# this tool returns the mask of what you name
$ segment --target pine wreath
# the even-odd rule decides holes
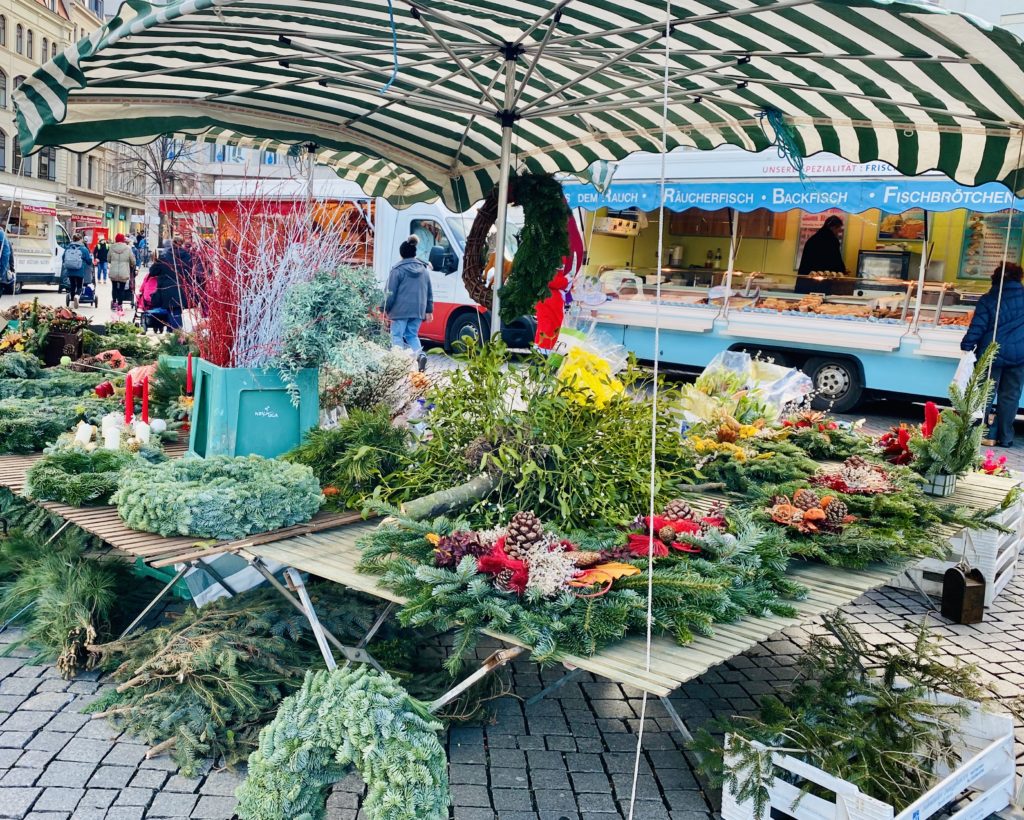
[[[511,177],[509,191],[509,203],[524,208],[524,223],[509,279],[500,290],[502,322],[510,322],[522,315],[532,314],[536,303],[548,295],[547,285],[569,251],[567,223],[569,212],[560,183],[553,176],[545,174],[526,174]],[[492,307],[492,290],[485,284],[484,269],[487,259],[487,237],[497,218],[497,191],[495,187],[482,203],[468,235],[463,270],[463,280],[469,294],[477,303],[487,308]]]
[[[324,817],[328,788],[354,766],[362,775],[369,789],[361,810],[371,820],[440,820],[448,818],[449,795],[446,754],[437,734],[444,727],[388,675],[379,673],[365,665],[308,673],[300,690],[283,701],[274,720],[261,731],[259,748],[249,757],[248,778],[237,791],[239,802],[236,810],[241,820],[317,820]]]
[[[122,471],[137,460],[135,454],[124,450],[97,449],[90,452],[80,448],[67,448],[48,453],[32,465],[26,474],[26,492],[32,499],[54,501],[74,506],[107,504],[117,488]]]

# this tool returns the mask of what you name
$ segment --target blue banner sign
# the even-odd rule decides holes
[[[897,177],[885,179],[852,180],[760,181],[732,180],[717,182],[665,182],[665,207],[676,212],[695,207],[706,210],[730,208],[743,212],[764,208],[777,212],[799,209],[815,213],[835,208],[851,213],[860,213],[875,208],[895,214],[918,207],[933,213],[965,209],[987,214],[1015,207],[1024,211],[1024,200],[1014,197],[1006,187],[998,183],[989,183],[975,188],[965,187],[948,180]],[[562,185],[570,206],[591,210],[605,207],[615,210],[634,208],[650,212],[658,209],[661,186],[659,182],[615,183],[604,193],[600,193],[591,185],[567,181]]]

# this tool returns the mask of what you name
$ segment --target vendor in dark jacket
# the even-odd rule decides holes
[[[992,443],[1002,447],[1012,447],[1014,439],[1014,423],[1024,387],[1024,286],[1022,282],[1024,270],[1017,264],[1007,264],[996,269],[991,278],[992,286],[978,301],[972,321],[961,343],[961,350],[974,351],[980,356],[994,339],[999,347],[992,374],[996,384],[996,419],[989,433]],[[1000,302],[1000,284],[1002,280],[1002,297]],[[998,304],[998,324],[996,318]]]
[[[810,278],[813,273],[828,272],[846,274],[845,261],[842,254],[840,237],[843,227],[842,220],[837,216],[833,215],[828,217],[821,228],[807,240],[801,257],[795,289],[795,293],[831,292],[830,284]]]

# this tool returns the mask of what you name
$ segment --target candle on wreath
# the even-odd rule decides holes
[[[192,395],[193,391],[193,365],[191,352],[189,352],[187,357],[186,378],[186,395]]]
[[[149,378],[147,377],[143,380],[142,389],[142,421],[148,425],[149,421]]]
[[[131,423],[133,412],[134,394],[131,374],[126,377],[125,410],[125,421],[126,425]]]

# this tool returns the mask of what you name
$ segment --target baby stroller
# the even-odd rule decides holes
[[[98,299],[95,288],[94,266],[86,266],[84,271],[82,289],[78,296],[79,305],[90,304],[95,308],[98,304]],[[71,306],[72,300],[69,289],[68,277],[66,273],[62,273],[60,289],[66,293],[65,299],[66,305]]]
[[[135,308],[133,323],[144,331],[152,330],[157,333],[161,333],[182,327],[182,315],[180,311],[171,311],[166,308],[154,306],[154,298],[157,288],[157,281],[155,277],[147,275],[133,303]]]

